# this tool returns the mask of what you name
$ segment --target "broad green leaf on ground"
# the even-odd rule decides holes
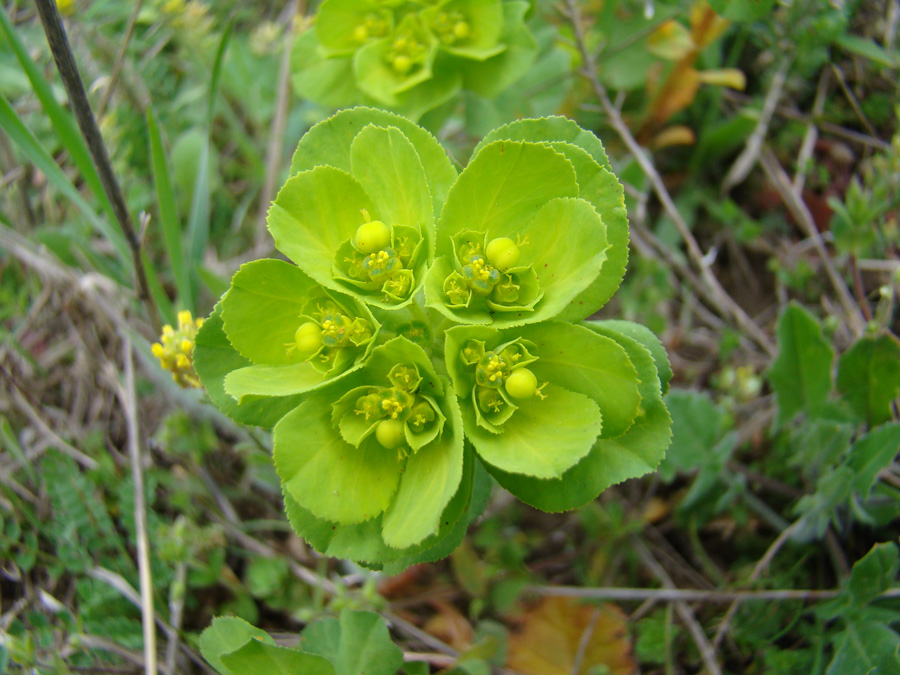
[[[891,403],[900,395],[900,342],[890,334],[877,337],[865,337],[856,342],[851,348],[840,357],[838,365],[837,384],[838,391],[844,396],[858,416],[873,426],[892,419]]]
[[[301,644],[304,650],[325,657],[334,667],[335,675],[394,675],[403,664],[403,653],[391,640],[386,624],[377,613],[344,609],[338,619],[325,619],[312,623],[303,631]]]
[[[782,314],[777,325],[778,355],[767,373],[778,400],[778,423],[786,423],[801,411],[814,416],[825,403],[831,390],[832,377],[831,372],[834,353],[828,341],[823,337],[820,325],[814,317],[796,303],[792,303]]]
[[[639,379],[640,408],[636,412],[634,423],[621,435],[607,438],[603,433],[586,457],[556,480],[543,480],[490,470],[500,484],[524,502],[547,512],[558,512],[583,506],[609,486],[654,471],[665,454],[670,441],[672,421],[660,394],[659,379],[655,364],[649,351],[636,341],[597,322],[592,328],[617,343],[625,352]]]
[[[510,635],[506,667],[523,675],[588,675],[601,672],[611,675],[632,675],[638,668],[631,654],[627,617],[617,606],[611,604],[595,605],[580,604],[570,598],[544,598],[520,618],[520,630]]]
[[[282,398],[245,397],[240,404],[225,391],[225,379],[231,372],[250,366],[251,362],[239,354],[232,346],[224,332],[220,302],[198,331],[195,342],[194,357],[194,367],[210,399],[224,414],[238,422],[245,424],[271,428],[286,414],[297,407],[301,401],[301,396],[290,396]]]
[[[887,590],[898,587],[897,573],[900,568],[897,544],[893,542],[878,543],[862,558],[856,562],[838,597],[820,606],[816,611],[818,615],[826,619],[840,618],[844,624],[844,630],[834,638],[835,655],[827,671],[827,675],[863,675],[900,672],[900,636],[891,627],[900,620],[900,611],[886,607],[874,607],[870,605]]]
[[[231,675],[259,675],[263,672],[267,675],[334,675],[335,671],[332,665],[323,657],[251,638],[252,639],[235,651],[221,656],[221,661]]]
[[[900,560],[898,554],[897,544],[893,542],[878,543],[863,557],[854,564],[849,578],[846,583],[846,590],[850,606],[857,609],[862,608],[887,590],[898,585],[897,573],[900,568]]]
[[[714,449],[732,425],[732,421],[722,409],[713,402],[708,394],[678,389],[671,391],[665,399],[672,417],[673,442],[671,448],[659,468],[659,476],[665,482],[670,482],[680,473],[688,473],[698,469],[709,469],[712,463],[717,473],[724,463],[712,453]]]
[[[224,675],[229,675],[230,671],[222,664],[221,657],[236,650],[253,638],[274,645],[275,641],[264,631],[237,617],[216,617],[211,625],[204,630],[199,639],[199,644],[202,655],[218,672]]]
[[[311,128],[302,138],[293,156],[291,167],[291,175],[322,165],[328,165],[351,173],[351,148],[355,136],[368,124],[398,128],[414,146],[424,169],[434,207],[434,213],[439,214],[450,188],[458,176],[446,152],[432,135],[414,123],[396,114],[371,108],[358,107],[342,111]]]
[[[900,423],[891,423],[875,429],[852,445],[847,463],[854,473],[853,487],[864,499],[869,496],[880,472],[892,464],[900,451]]]
[[[865,619],[848,623],[845,629],[835,640],[835,655],[825,675],[877,675],[900,672],[900,636],[887,624]]]

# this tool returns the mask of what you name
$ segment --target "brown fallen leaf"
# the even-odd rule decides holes
[[[507,667],[523,675],[587,675],[593,666],[605,665],[612,675],[632,675],[637,669],[631,654],[631,646],[627,631],[627,620],[621,609],[614,605],[606,604],[598,606],[581,604],[569,598],[548,597],[542,600],[521,616],[521,629],[510,636]],[[574,670],[583,640],[585,644],[581,657],[580,668]]]
[[[429,603],[439,612],[431,617],[423,627],[426,632],[442,640],[458,651],[464,651],[471,646],[474,635],[474,631],[469,621],[452,605],[442,600],[435,600]]]

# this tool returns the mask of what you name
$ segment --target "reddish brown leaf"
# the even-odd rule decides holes
[[[542,600],[523,615],[521,630],[510,637],[507,667],[524,675],[570,675],[574,672],[585,675],[595,666],[606,665],[612,675],[632,675],[637,669],[631,654],[631,646],[627,631],[627,618],[617,606],[609,604],[598,606],[580,604],[572,599],[551,597]],[[586,644],[578,671],[573,671],[583,639]]]

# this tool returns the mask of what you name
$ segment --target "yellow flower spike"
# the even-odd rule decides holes
[[[196,388],[201,386],[193,367],[192,358],[197,330],[203,324],[203,319],[194,320],[190,311],[184,310],[178,313],[178,330],[174,329],[171,325],[165,325],[159,342],[154,343],[151,347],[152,354],[158,359],[162,368],[172,373],[173,380],[183,388]]]

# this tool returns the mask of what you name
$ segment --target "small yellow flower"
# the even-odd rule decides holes
[[[165,325],[159,342],[153,344],[151,348],[153,355],[159,359],[162,368],[171,372],[175,382],[185,388],[197,388],[201,386],[192,363],[192,357],[197,331],[204,322],[203,318],[193,319],[190,311],[185,310],[178,313],[178,326],[177,330],[170,325]]]
[[[74,0],[56,0],[57,7],[61,15],[68,16],[72,15],[74,12]]]

